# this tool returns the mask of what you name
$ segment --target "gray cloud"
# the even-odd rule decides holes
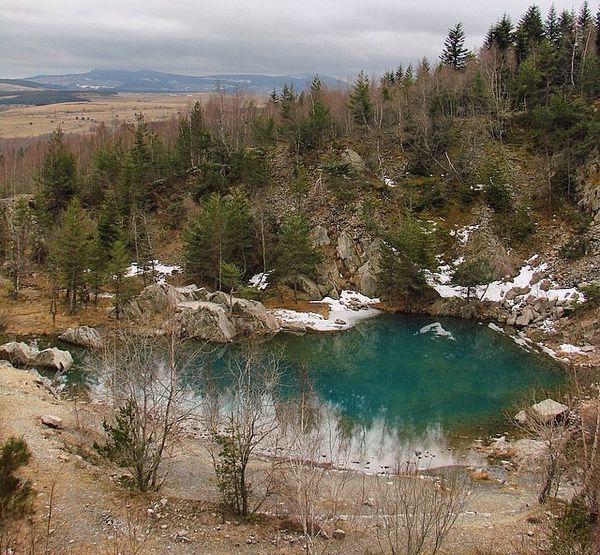
[[[39,73],[61,73],[86,71],[92,68],[152,69],[192,74],[253,72],[272,73],[305,73],[320,72],[344,78],[362,69],[377,72],[427,56],[435,59],[440,52],[448,28],[458,21],[463,22],[467,36],[467,46],[474,48],[480,45],[489,26],[505,12],[517,20],[530,4],[530,0],[507,0],[501,3],[467,0],[459,3],[440,0],[306,0],[302,2],[287,0],[220,0],[102,0],[3,0],[0,12],[0,77],[24,77]],[[555,0],[556,9],[572,8],[572,0]],[[545,0],[536,2],[545,13],[552,2]]]

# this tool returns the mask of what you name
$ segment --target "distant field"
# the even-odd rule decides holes
[[[124,122],[134,122],[136,113],[143,112],[147,121],[159,121],[168,119],[180,111],[187,111],[195,101],[206,97],[210,93],[120,93],[110,97],[89,93],[83,93],[90,102],[75,102],[37,106],[19,106],[0,109],[0,138],[33,137],[48,134],[60,126],[65,133],[88,133],[91,128],[103,121],[107,126],[118,125]]]

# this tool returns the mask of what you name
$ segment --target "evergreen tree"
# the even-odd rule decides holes
[[[371,100],[371,91],[369,79],[362,70],[358,75],[354,83],[350,96],[350,102],[349,106],[354,120],[357,124],[368,126],[372,123],[373,115],[373,104]]]
[[[592,24],[593,20],[593,16],[591,11],[587,0],[584,0],[579,12],[577,20],[577,24],[579,28],[584,32]]]
[[[190,140],[190,158],[192,167],[198,167],[206,161],[211,142],[211,137],[210,133],[206,127],[204,121],[204,114],[200,102],[196,101],[191,111],[189,118]]]
[[[149,196],[147,186],[150,175],[151,163],[151,154],[149,146],[149,133],[143,114],[139,113],[136,117],[133,146],[128,155],[130,167],[126,169],[132,173],[128,177],[131,182],[131,191],[132,207],[144,209]]]
[[[79,298],[86,283],[85,272],[88,267],[88,254],[86,232],[83,224],[84,214],[78,199],[74,198],[69,203],[62,217],[61,223],[56,235],[51,255],[54,262],[59,271],[60,282],[66,289],[67,304],[71,313],[75,312]]]
[[[461,70],[465,68],[469,57],[469,51],[464,47],[465,39],[462,23],[460,22],[450,29],[444,44],[444,48],[440,57],[441,63],[455,70]]]
[[[433,241],[430,233],[421,222],[411,217],[407,217],[402,222],[398,229],[390,232],[385,235],[381,252],[379,278],[380,286],[383,293],[392,298],[403,295],[408,305],[414,299],[420,297],[427,286],[426,277],[424,271],[435,266],[435,258],[433,252]]]
[[[600,8],[599,6],[595,21],[596,33],[596,52],[598,57],[600,57]]]
[[[76,192],[76,166],[75,157],[64,142],[64,134],[59,127],[50,138],[43,163],[41,181],[46,207],[51,214],[55,215],[63,209]]]
[[[21,281],[27,269],[33,245],[35,229],[35,223],[34,214],[27,201],[24,197],[19,197],[16,201],[13,208],[8,214],[7,223],[8,224],[7,235],[6,261],[4,266],[13,285],[13,294],[16,299],[21,287]]]
[[[522,63],[528,56],[540,43],[544,37],[544,25],[541,13],[539,7],[532,5],[528,9],[520,21],[516,33],[516,51],[518,63]]]
[[[333,136],[334,121],[331,115],[329,108],[325,102],[320,78],[317,74],[313,79],[310,88],[310,108],[308,117],[303,123],[301,131],[301,141],[302,145],[306,150],[314,147],[319,148]]]
[[[110,255],[110,260],[107,270],[112,288],[113,298],[113,305],[115,310],[115,314],[117,321],[122,316],[122,308],[129,296],[129,290],[127,286],[128,282],[126,275],[130,264],[130,257],[123,241],[118,240],[113,243]]]
[[[545,23],[545,37],[556,47],[560,47],[561,38],[561,34],[558,15],[556,9],[554,5],[552,5],[549,10]]]
[[[507,14],[504,14],[500,21],[493,25],[488,32],[485,39],[484,46],[488,49],[495,45],[501,52],[506,52],[514,43],[514,27],[510,18]]]
[[[459,286],[467,288],[467,301],[470,301],[471,295],[471,290],[477,286],[486,284],[492,281],[493,277],[493,272],[488,259],[472,259],[464,262],[456,267],[455,271],[452,277],[452,283]]]
[[[89,242],[88,247],[89,267],[89,271],[87,275],[87,284],[94,297],[94,303],[96,303],[102,286],[105,282],[107,277],[107,270],[109,262],[109,254],[112,250],[112,243],[111,250],[107,253],[103,244],[99,237],[97,228]]]
[[[98,240],[106,259],[108,260],[110,252],[115,241],[121,238],[122,234],[122,225],[115,197],[111,194],[103,205],[98,218],[97,231]]]
[[[294,288],[294,298],[297,303],[297,279],[299,275],[314,277],[316,270],[316,266],[320,260],[320,254],[313,248],[310,236],[310,226],[303,216],[299,214],[293,214],[286,217],[283,223],[279,237],[275,264],[276,278],[279,282],[292,283]]]
[[[209,284],[217,289],[222,287],[221,265],[225,262],[237,265],[245,275],[253,244],[252,219],[246,197],[241,191],[235,191],[231,194],[223,197],[214,193],[204,199],[198,216],[192,221],[185,234],[185,248],[186,270],[192,279]]]
[[[15,476],[19,469],[28,464],[31,458],[31,453],[24,440],[10,437],[0,446],[0,539],[2,539],[7,527],[10,522],[21,518],[31,512],[33,492],[29,481]],[[8,548],[7,553],[13,551]]]

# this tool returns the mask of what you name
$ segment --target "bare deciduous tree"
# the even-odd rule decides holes
[[[377,536],[381,549],[389,549],[392,554],[418,555],[422,554],[435,555],[440,549],[447,535],[455,523],[460,512],[464,509],[469,491],[467,479],[458,471],[443,472],[437,477],[421,474],[413,463],[403,466],[396,475],[378,476],[375,484],[376,498]]]

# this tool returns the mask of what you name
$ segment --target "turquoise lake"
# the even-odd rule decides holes
[[[532,400],[534,392],[553,391],[565,381],[565,373],[546,357],[525,351],[509,338],[489,328],[486,323],[455,319],[436,319],[394,315],[383,315],[361,322],[351,330],[332,334],[280,335],[267,345],[271,348],[281,348],[286,360],[295,365],[303,362],[308,368],[310,378],[319,396],[352,422],[368,427],[375,422],[409,435],[419,434],[435,425],[449,435],[467,433],[472,437],[486,431],[501,431],[505,421],[504,413],[523,399]],[[427,332],[426,326],[437,323],[442,326],[440,335],[434,330]]]

